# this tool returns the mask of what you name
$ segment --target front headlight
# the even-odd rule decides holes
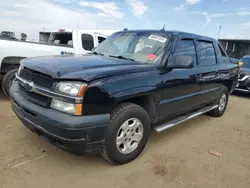
[[[87,84],[81,82],[77,82],[71,81],[73,82],[67,81],[62,81],[57,84],[54,91],[57,93],[64,94],[62,95],[73,97],[79,98],[83,98],[83,96],[87,87]],[[50,107],[56,110],[70,114],[75,115],[81,115],[82,113],[82,104],[76,104],[76,100],[75,103],[62,101],[57,99],[52,99]]]
[[[82,104],[75,104],[69,103],[55,99],[52,99],[50,107],[54,109],[59,111],[74,115],[81,115],[82,111]]]
[[[87,84],[80,82],[75,82],[61,81],[63,82],[59,82],[56,86],[55,91],[56,92],[72,96],[76,96],[83,97],[84,90],[86,89],[87,85]]]

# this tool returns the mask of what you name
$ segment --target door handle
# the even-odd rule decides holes
[[[197,74],[196,77],[197,82],[200,82],[209,81],[213,80],[217,78],[219,74],[218,72],[212,72],[206,75],[201,74]]]

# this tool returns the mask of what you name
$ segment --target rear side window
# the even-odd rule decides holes
[[[106,38],[100,36],[96,37],[98,38],[98,44],[99,44],[105,40]]]
[[[190,39],[184,39],[180,40],[177,44],[173,56],[178,55],[183,55],[192,56],[193,60],[193,61],[196,65],[196,51],[195,47],[194,40]]]
[[[199,64],[203,66],[215,65],[216,63],[216,59],[215,50],[212,42],[198,41],[200,52],[200,57]]]
[[[73,45],[72,38],[72,33],[70,32],[52,32],[49,38],[48,42],[49,44],[60,45],[66,45],[71,46]]]
[[[81,39],[82,37],[82,46],[84,50],[91,51],[94,47],[94,40],[92,35],[86,34],[82,34]]]

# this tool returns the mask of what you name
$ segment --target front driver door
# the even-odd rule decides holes
[[[197,54],[194,39],[187,39],[186,38],[179,40],[176,44],[175,49],[172,56],[177,55],[185,55],[192,56],[193,62],[193,68],[174,68],[169,72],[164,75],[163,86],[164,84],[162,95],[162,99],[160,102],[162,110],[161,111],[161,117],[166,118],[177,115],[181,113],[189,110],[198,105],[199,105],[199,93],[201,90],[201,86],[197,84],[196,75],[198,70],[197,67]],[[171,61],[171,56],[168,60]]]

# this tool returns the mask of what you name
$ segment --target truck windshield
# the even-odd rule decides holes
[[[72,32],[52,32],[49,38],[48,42],[49,44],[69,46],[73,46],[72,37]]]
[[[163,53],[164,48],[168,40],[167,33],[153,32],[119,32],[114,34],[109,37],[96,48],[93,52],[96,54],[101,54],[107,56],[115,57],[124,59],[128,59],[143,63],[148,63],[152,64],[157,63],[162,59]]]
[[[245,57],[247,58],[243,58],[239,61],[243,63],[241,66],[242,68],[246,68],[250,69],[250,57]]]

